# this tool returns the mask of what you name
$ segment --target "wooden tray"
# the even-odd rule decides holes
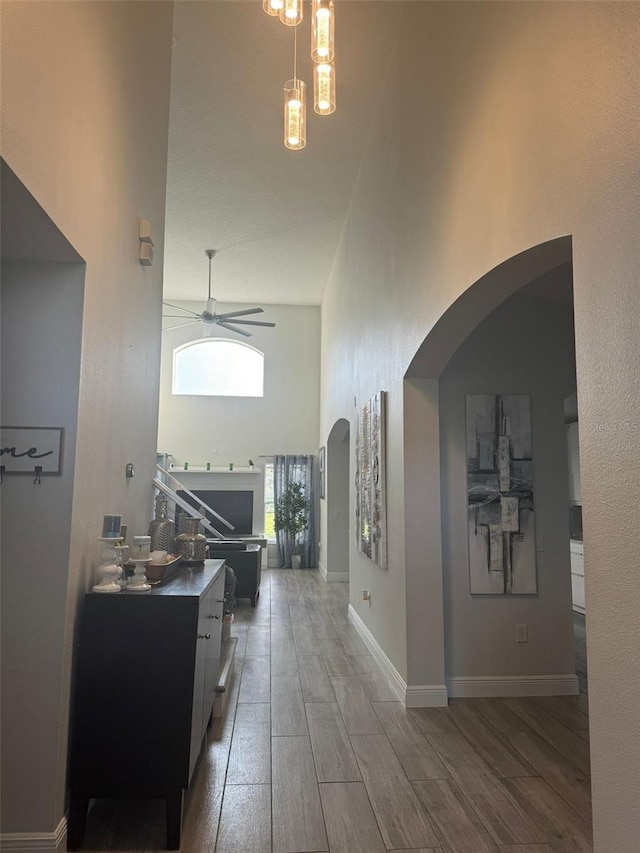
[[[149,583],[156,584],[163,582],[174,575],[180,567],[180,556],[177,556],[169,562],[159,564],[147,563],[145,573]]]

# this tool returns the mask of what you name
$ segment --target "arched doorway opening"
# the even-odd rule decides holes
[[[568,538],[567,489],[558,466],[566,465],[562,396],[556,410],[548,413],[543,378],[538,371],[539,386],[529,390],[532,397],[534,441],[543,442],[539,480],[543,490],[541,535],[536,541],[540,594],[553,615],[555,635],[541,630],[527,646],[516,645],[516,625],[535,625],[541,613],[524,595],[505,602],[503,597],[470,595],[468,579],[467,512],[464,403],[465,393],[527,393],[525,355],[519,347],[519,330],[504,324],[517,321],[529,327],[525,289],[535,281],[552,298],[559,280],[571,277],[571,237],[562,237],[532,248],[504,262],[467,289],[447,311],[423,341],[404,377],[404,449],[407,629],[407,705],[445,705],[449,696],[576,692],[571,638],[570,575],[566,545]],[[563,340],[565,345],[563,381],[554,393],[567,395],[572,370],[575,384],[575,350],[570,317],[570,337]],[[563,537],[552,517],[552,507],[563,506],[562,523],[567,529]],[[559,563],[567,568],[557,589],[548,583]],[[555,464],[559,492],[552,498]],[[537,341],[531,327],[526,338],[533,345]],[[501,356],[499,335],[505,333],[505,348]],[[536,327],[544,345],[544,323]],[[492,350],[484,360],[482,346]],[[546,310],[538,303],[538,312],[542,318]]]
[[[329,434],[327,442],[326,469],[327,534],[326,553],[326,581],[349,581],[349,533],[350,501],[350,423],[342,417],[334,425]]]

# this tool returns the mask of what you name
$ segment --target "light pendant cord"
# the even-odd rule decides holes
[[[297,27],[294,27],[294,72],[293,79],[297,82]]]

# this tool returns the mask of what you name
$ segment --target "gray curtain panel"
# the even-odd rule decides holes
[[[288,484],[299,481],[303,487],[305,496],[310,502],[311,507],[309,512],[307,529],[301,534],[299,539],[301,562],[301,568],[315,568],[317,564],[317,549],[315,527],[315,518],[316,514],[314,480],[314,455],[279,455],[273,457],[274,463],[274,502],[276,503]],[[277,531],[276,538],[278,553],[278,562],[280,567],[291,567],[291,557],[289,545],[283,532]]]

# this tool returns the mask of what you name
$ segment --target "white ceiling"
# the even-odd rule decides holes
[[[204,301],[207,291],[207,247],[220,250],[213,264],[212,295],[224,302],[319,304],[327,283],[384,71],[393,50],[393,22],[402,5],[384,2],[336,2],[337,111],[323,118],[313,113],[310,44],[310,0],[305,2],[305,19],[298,29],[298,74],[307,84],[307,147],[301,151],[288,151],[282,144],[282,86],[293,74],[293,30],[263,12],[260,1],[208,2],[185,0],[175,4],[164,282],[165,299]]]

